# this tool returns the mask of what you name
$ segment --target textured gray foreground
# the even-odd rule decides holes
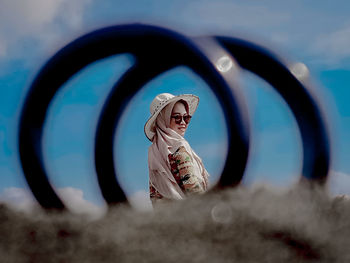
[[[114,208],[102,219],[90,221],[85,217],[59,214],[45,214],[37,210],[30,215],[14,211],[4,205],[0,205],[0,262],[7,262],[350,262],[350,201],[345,198],[332,198],[319,190],[310,191],[299,186],[284,192],[265,188],[225,190],[219,193],[212,193],[179,202],[175,202],[160,206],[153,212],[139,212],[123,206]]]

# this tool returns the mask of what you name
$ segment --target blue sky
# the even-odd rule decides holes
[[[147,1],[41,0],[2,0],[0,6],[0,199],[10,201],[17,195],[18,203],[30,197],[20,166],[17,149],[17,128],[20,109],[31,82],[42,66],[54,53],[74,39],[93,30],[121,23],[140,22],[164,26],[189,35],[220,34],[245,38],[272,49],[291,63],[302,62],[308,67],[315,87],[326,110],[332,132],[333,148],[332,174],[330,182],[331,190],[335,193],[350,193],[350,166],[348,160],[350,156],[350,106],[348,102],[350,95],[349,85],[350,81],[350,4],[346,1],[320,1],[316,2],[306,1],[231,1],[227,0],[169,1],[151,0]],[[77,198],[85,204],[100,206],[103,202],[97,186],[93,165],[93,139],[99,112],[111,87],[133,63],[131,55],[123,54],[93,63],[73,77],[62,87],[50,106],[45,127],[43,149],[45,156],[45,162],[51,182],[58,191],[64,195],[64,189],[69,189],[71,198]],[[194,149],[202,158],[214,181],[220,172],[226,152],[226,130],[220,106],[204,81],[185,67],[179,67],[160,76],[149,83],[138,93],[125,112],[116,136],[115,156],[123,187],[130,197],[147,195],[147,148],[150,144],[143,133],[143,126],[149,115],[149,105],[155,95],[161,92],[197,94],[201,100],[186,137]],[[300,172],[301,156],[300,137],[292,114],[277,94],[258,77],[243,71],[239,78],[249,107],[252,129],[252,150],[244,181],[247,185],[258,182],[266,182],[279,186],[288,186],[297,179]]]

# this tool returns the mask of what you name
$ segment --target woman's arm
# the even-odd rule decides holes
[[[171,171],[176,180],[181,188],[185,194],[200,193],[204,192],[204,188],[199,181],[197,176],[194,173],[194,166],[192,158],[182,145],[174,154],[168,156],[171,167]]]

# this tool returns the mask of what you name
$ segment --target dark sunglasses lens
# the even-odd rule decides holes
[[[174,116],[175,122],[176,124],[180,124],[182,120],[182,116]]]
[[[191,116],[187,115],[186,116],[176,115],[177,116],[173,116],[171,117],[175,119],[175,123],[178,124],[179,124],[182,122],[182,118],[187,125],[190,121],[191,120]]]
[[[191,118],[191,116],[187,115],[189,116],[185,116],[183,117],[186,124],[188,124],[190,122]]]

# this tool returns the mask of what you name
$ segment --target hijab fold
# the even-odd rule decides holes
[[[187,141],[180,135],[170,128],[170,122],[172,110],[177,100],[168,104],[159,114],[156,120],[155,131],[155,135],[153,138],[153,142],[148,151],[148,157],[150,184],[164,197],[170,199],[175,199],[177,200],[185,198],[185,194],[177,183],[171,171],[168,155],[176,152],[179,147],[183,146],[187,152],[192,157],[194,174],[198,179],[198,180],[206,191],[208,187],[208,177],[209,175],[204,166],[200,158],[192,149]]]

